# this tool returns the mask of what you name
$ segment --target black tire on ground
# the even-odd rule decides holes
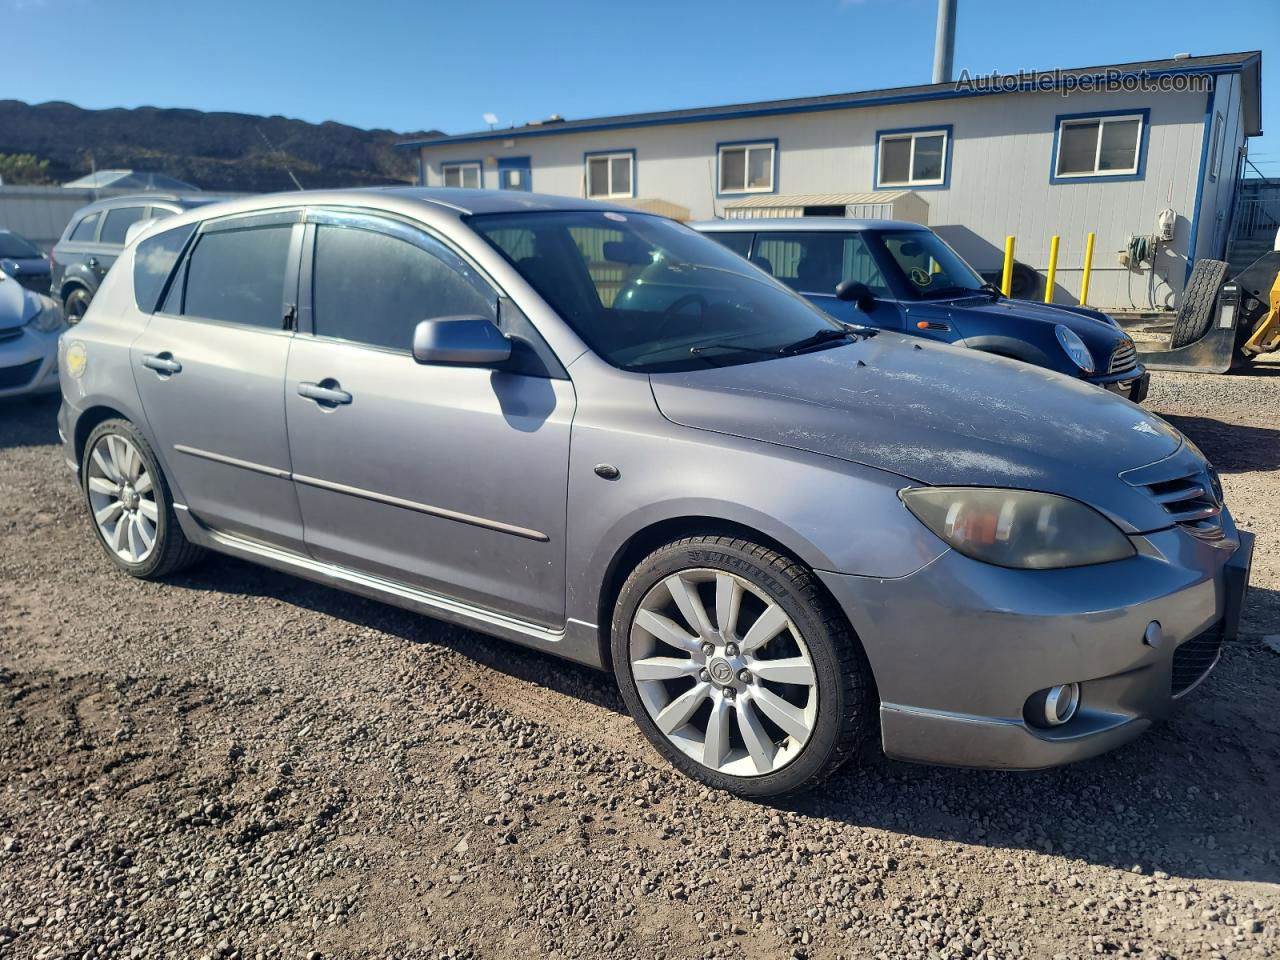
[[[1015,261],[1012,271],[1011,282],[1011,297],[1017,299],[1028,299],[1034,297],[1040,286],[1040,275],[1032,268],[1025,264]]]
[[[1174,349],[1196,342],[1207,333],[1212,322],[1219,292],[1226,279],[1228,264],[1224,261],[1201,259],[1196,262],[1184,291],[1173,325],[1170,344]]]
[[[177,520],[169,487],[152,449],[144,437],[131,422],[124,419],[109,419],[100,424],[89,434],[81,457],[80,480],[91,528],[110,560],[124,572],[141,579],[159,579],[192,566],[205,557],[205,550],[187,540]],[[119,555],[106,541],[94,517],[89,494],[89,464],[92,453],[100,440],[110,435],[122,436],[138,451],[151,478],[157,512],[155,547],[141,562],[131,563]]]
[[[775,797],[809,790],[824,781],[855,755],[868,751],[878,730],[878,698],[867,657],[844,616],[811,571],[793,559],[768,548],[734,537],[706,535],[687,537],[656,549],[633,570],[621,589],[611,625],[611,642],[616,680],[633,719],[658,751],[681,772],[714,788],[749,797]],[[733,573],[759,588],[781,608],[802,636],[813,665],[818,712],[808,739],[795,757],[778,769],[762,775],[738,776],[726,774],[699,763],[671,743],[654,722],[641,699],[631,667],[630,633],[642,599],[660,582],[676,572],[708,569]],[[715,617],[714,604],[707,609]]]
[[[64,318],[68,325],[75,325],[82,319],[92,299],[90,292],[82,287],[75,287],[66,297],[64,301]]]

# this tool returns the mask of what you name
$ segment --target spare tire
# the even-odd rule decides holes
[[[1186,286],[1174,320],[1171,337],[1171,347],[1175,349],[1198,341],[1207,333],[1213,320],[1219,292],[1227,277],[1228,263],[1218,260],[1202,259],[1197,260]]]

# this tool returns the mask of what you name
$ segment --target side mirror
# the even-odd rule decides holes
[[[864,282],[846,280],[839,283],[836,287],[835,292],[837,299],[847,302],[853,302],[861,309],[866,310],[871,308],[875,302],[875,297],[870,289]]]
[[[453,316],[421,321],[415,328],[412,350],[415,361],[422,364],[445,365],[493,366],[507,361],[511,355],[511,341],[501,333],[491,320],[478,316]]]

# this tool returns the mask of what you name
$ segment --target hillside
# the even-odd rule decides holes
[[[48,162],[47,179],[60,184],[90,172],[91,164],[98,169],[129,168],[158,171],[213,191],[266,191],[294,189],[286,168],[291,169],[305,189],[413,182],[417,163],[411,151],[394,150],[393,143],[420,134],[401,134],[386,130],[365,130],[334,122],[317,124],[276,116],[154,108],[87,110],[62,101],[31,105],[17,100],[0,100],[0,154],[31,154]]]

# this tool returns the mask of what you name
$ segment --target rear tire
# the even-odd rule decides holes
[[[150,445],[133,424],[123,419],[109,419],[100,424],[88,435],[79,472],[91,526],[108,557],[120,570],[140,579],[158,579],[191,566],[203,558],[205,551],[187,540],[174,513],[171,492]]]
[[[1173,350],[1198,341],[1207,333],[1212,322],[1219,292],[1226,278],[1228,264],[1223,261],[1203,259],[1196,262],[1183,294],[1173,325],[1170,344]]]
[[[92,295],[84,287],[75,287],[66,297],[64,301],[64,319],[68,326],[74,326],[82,320],[92,300]]]
[[[667,544],[647,556],[630,575],[620,591],[611,630],[614,670],[623,698],[638,726],[663,756],[683,773],[712,787],[748,797],[774,797],[808,790],[825,780],[870,742],[877,728],[874,685],[867,659],[843,615],[812,572],[788,556],[746,540],[717,536],[693,536]]]

